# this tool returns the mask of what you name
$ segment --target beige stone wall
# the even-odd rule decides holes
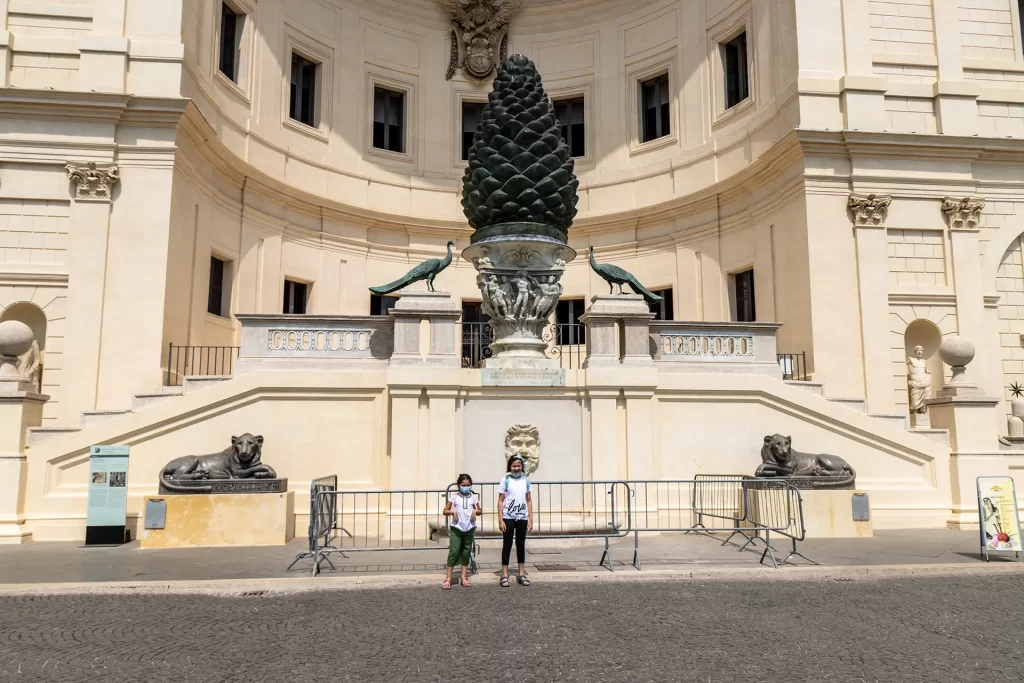
[[[1024,329],[1024,248],[1019,237],[1006,252],[999,266],[996,286],[1001,298],[998,309],[999,341],[1004,396],[1008,401],[1010,397],[1010,385],[1014,383],[1024,385]]]
[[[1015,3],[1010,0],[958,0],[958,21],[962,42],[962,53],[964,58],[1011,60],[1015,60],[1014,27]],[[1017,51],[1021,43],[1017,38]]]
[[[888,231],[889,279],[891,290],[899,290],[907,287],[930,286],[943,286],[947,285],[945,262],[945,250],[943,230],[905,230],[893,229]]]
[[[891,0],[879,2],[871,0],[868,3],[872,33],[871,44],[875,53],[925,55],[935,55],[935,42],[932,12],[932,0]]]

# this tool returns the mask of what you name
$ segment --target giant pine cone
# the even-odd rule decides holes
[[[463,178],[463,207],[470,224],[475,230],[472,241],[503,234],[542,234],[565,241],[576,212],[578,181],[574,174],[574,162],[567,144],[563,141],[553,105],[545,92],[535,65],[525,56],[516,54],[505,61],[499,69],[468,155],[468,165]],[[539,223],[545,226],[514,226],[515,223]]]

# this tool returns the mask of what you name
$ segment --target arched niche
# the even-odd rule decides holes
[[[41,350],[45,349],[47,322],[46,316],[42,309],[34,304],[26,302],[19,302],[10,305],[0,312],[0,321],[15,320],[25,323],[32,329],[34,338],[39,344]]]
[[[943,367],[942,362],[938,354],[938,349],[942,341],[942,332],[932,321],[924,319],[916,319],[908,325],[904,334],[904,351],[906,357],[913,357],[915,347],[919,346],[923,347],[923,355],[927,362],[927,366],[932,378],[932,386],[925,398],[934,397],[944,382]]]

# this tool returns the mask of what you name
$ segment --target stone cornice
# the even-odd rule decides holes
[[[127,94],[47,90],[33,90],[17,88],[0,88],[0,118],[12,118],[38,120],[71,120],[77,122],[93,122],[114,124],[172,128],[176,126],[189,100],[182,98],[139,97]]]

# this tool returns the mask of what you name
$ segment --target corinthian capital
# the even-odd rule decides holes
[[[951,230],[966,229],[977,229],[980,214],[985,205],[985,200],[967,197],[960,199],[946,197],[942,202],[941,211],[946,218]]]
[[[93,201],[111,201],[113,188],[119,181],[119,170],[116,164],[111,164],[100,167],[94,162],[89,162],[85,165],[72,163],[66,165],[68,176],[74,188],[76,200]]]
[[[849,196],[848,203],[848,209],[853,217],[854,225],[865,226],[875,226],[880,225],[884,222],[888,208],[892,201],[891,196],[871,194],[864,195],[854,193]]]

